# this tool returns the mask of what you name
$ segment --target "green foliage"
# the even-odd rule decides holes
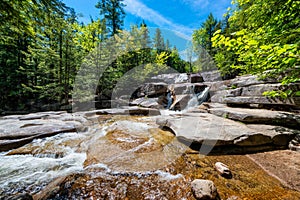
[[[14,109],[18,108],[27,109],[31,109],[31,102],[38,103],[66,102],[69,98],[72,83],[77,70],[80,64],[82,56],[81,49],[73,43],[75,37],[74,24],[76,24],[76,15],[73,9],[66,8],[64,4],[57,0],[26,0],[22,1],[4,1],[7,6],[7,10],[1,10],[1,16],[5,16],[5,21],[0,26],[1,35],[0,38],[0,61],[1,65],[0,76],[1,95],[0,104],[3,109]]]
[[[163,73],[170,66],[183,73],[186,67],[186,62],[181,59],[175,47],[171,50],[171,43],[165,42],[162,35],[158,38],[162,45],[161,49],[152,48],[148,30],[146,24],[142,23],[140,27],[132,26],[130,31],[121,31],[124,15],[122,0],[100,0],[97,6],[100,10],[100,19],[95,20],[91,18],[91,22],[87,24],[79,24],[74,10],[65,6],[60,0],[31,0],[13,1],[3,0],[0,14],[2,21],[0,25],[0,85],[1,89],[0,100],[0,110],[11,110],[22,109],[31,110],[38,104],[40,108],[43,104],[55,103],[66,104],[71,96],[82,101],[92,101],[96,95],[103,95],[109,98],[117,84],[123,79],[133,80],[132,83],[138,84],[159,73]],[[124,83],[123,87],[128,86]]]
[[[212,39],[213,47],[219,49],[219,53],[216,54],[215,59],[219,68],[223,74],[235,73],[250,74],[256,74],[261,76],[261,78],[275,78],[282,82],[284,85],[300,81],[300,72],[299,68],[300,60],[299,37],[300,29],[299,25],[300,19],[300,5],[299,1],[285,0],[286,1],[268,0],[255,0],[251,1],[247,0],[234,0],[236,8],[229,19],[230,29],[225,32],[220,30],[216,31]],[[290,92],[278,91],[277,95],[284,98],[293,95],[296,91]],[[268,92],[267,95],[276,96],[275,92]]]
[[[123,0],[99,0],[97,4],[96,3],[96,8],[100,9],[100,15],[104,20],[107,28],[107,32],[111,34],[109,35],[112,36],[118,33],[119,30],[121,30],[124,22],[125,13],[124,9],[125,5],[123,2]]]
[[[211,12],[208,17],[204,23],[202,23],[201,28],[197,30],[194,31],[193,36],[193,42],[194,46],[196,49],[201,48],[206,50],[212,56],[216,53],[214,52],[213,51],[212,42],[211,38],[212,39],[214,32],[220,28],[221,24],[221,22],[218,22],[216,18],[215,19]]]

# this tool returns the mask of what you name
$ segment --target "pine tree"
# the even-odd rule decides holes
[[[201,28],[197,30],[194,31],[193,36],[193,41],[194,45],[196,48],[199,47],[203,48],[209,53],[213,56],[216,53],[214,52],[213,51],[212,42],[211,40],[215,31],[219,29],[221,27],[221,23],[217,21],[212,14],[211,12],[208,17],[204,23],[202,23]]]
[[[124,23],[125,12],[124,9],[125,5],[123,2],[123,0],[98,0],[100,1],[96,4],[96,8],[100,9],[100,16],[105,20],[108,31],[110,34],[110,36],[112,36],[118,33],[118,30],[122,30],[122,27]]]
[[[154,45],[153,43],[155,49],[159,52],[161,52],[165,50],[165,46],[164,39],[162,35],[161,31],[158,27],[155,32],[155,36],[153,40]]]

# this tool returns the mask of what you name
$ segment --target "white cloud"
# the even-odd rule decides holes
[[[209,0],[182,0],[182,2],[191,6],[192,8],[197,9],[202,9],[207,8],[210,3]]]
[[[124,2],[126,5],[125,10],[130,13],[136,16],[140,17],[153,23],[157,25],[161,28],[164,28],[169,29],[176,32],[177,35],[182,38],[190,40],[193,29],[180,24],[177,24],[166,18],[159,13],[152,9],[148,7],[144,4],[138,0],[125,0]]]
[[[181,2],[189,6],[192,10],[197,11],[200,13],[204,12],[205,13],[208,11],[206,10],[211,10],[211,11],[214,15],[216,17],[219,19],[220,19],[224,16],[223,15],[227,10],[227,9],[230,5],[231,0],[181,0]]]

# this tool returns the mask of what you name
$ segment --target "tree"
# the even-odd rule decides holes
[[[110,34],[110,36],[112,36],[118,33],[119,30],[122,30],[122,28],[124,21],[125,13],[124,9],[125,5],[123,2],[123,0],[98,0],[100,1],[96,4],[96,8],[100,9],[100,15],[105,21],[108,31]]]
[[[200,47],[200,48],[204,48],[208,53],[210,53],[212,57],[215,53],[213,50],[212,43],[212,41],[211,40],[215,31],[220,28],[221,24],[221,23],[216,20],[211,12],[208,17],[204,23],[203,22],[200,29],[194,31],[193,36],[193,42],[196,49]]]
[[[162,35],[161,31],[158,27],[155,31],[155,36],[153,40],[154,45],[153,43],[153,45],[155,49],[159,52],[163,52],[161,51],[165,50],[165,44],[164,39]]]
[[[300,73],[299,66],[300,62],[299,37],[300,30],[299,26],[300,20],[300,2],[289,0],[284,1],[268,0],[255,0],[251,1],[245,0],[234,0],[236,9],[229,19],[230,28],[229,29],[230,34],[225,33],[220,30],[216,32],[213,38],[213,46],[217,48],[232,52],[232,61],[230,66],[224,66],[224,59],[219,53],[217,60],[219,66],[222,71],[232,71],[237,70],[242,73],[247,74],[257,74],[264,78],[268,77],[277,79],[281,81],[283,85],[286,85],[300,81]],[[271,94],[275,96],[277,95],[285,98],[289,96],[300,95],[300,91],[287,89],[286,91],[279,91]],[[230,70],[225,69],[229,67]]]
[[[74,42],[77,31],[76,13],[73,9],[67,8],[60,0],[25,0],[16,2],[4,1],[7,6],[6,11],[0,8],[1,14],[6,20],[0,26],[1,35],[0,38],[0,62],[1,66],[0,73],[0,83],[1,91],[0,106],[6,110],[37,110],[42,109],[40,105],[52,103],[66,103],[69,97],[76,72],[81,63],[81,58],[85,53],[80,46],[77,46]]]

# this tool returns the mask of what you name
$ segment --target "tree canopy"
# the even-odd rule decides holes
[[[200,70],[211,70],[214,62],[225,78],[230,78],[240,74],[256,74],[263,78],[272,78],[278,80],[287,87],[281,91],[269,91],[266,95],[277,96],[285,98],[291,96],[300,96],[300,91],[293,84],[300,81],[300,51],[299,47],[300,23],[300,2],[291,0],[234,0],[232,8],[226,13],[224,18],[220,21],[210,14],[205,22],[200,24],[200,28],[193,33],[193,43],[187,51],[188,62],[182,59],[176,47],[163,37],[163,32],[158,28],[151,39],[146,23],[131,26],[130,30],[123,30],[123,26],[125,13],[123,0],[99,0],[95,6],[99,9],[99,17],[85,24],[78,22],[74,9],[68,7],[59,0],[29,0],[15,1],[3,0],[0,14],[2,22],[0,26],[0,85],[1,89],[0,102],[0,110],[25,110],[38,111],[48,104],[67,105],[74,92],[74,84],[77,73],[85,66],[88,71],[88,66],[85,61],[95,53],[103,59],[109,61],[104,71],[97,71],[91,78],[98,73],[102,74],[101,78],[94,83],[85,83],[96,88],[89,97],[83,89],[81,94],[88,98],[92,98],[96,95],[111,97],[114,88],[127,77],[136,79],[136,83],[158,71],[163,70],[170,66],[179,72],[196,72]],[[112,47],[116,47],[121,54],[115,55]],[[93,66],[98,66],[92,59],[89,64]],[[135,72],[131,76],[127,76],[129,72]]]
[[[132,26],[130,30],[122,30],[125,12],[123,0],[100,0],[95,6],[100,9],[99,18],[95,19],[91,18],[90,22],[86,24],[79,23],[74,9],[68,7],[59,0],[32,0],[12,1],[4,0],[0,11],[0,15],[3,22],[0,26],[0,85],[1,89],[0,102],[0,110],[27,110],[34,111],[45,110],[48,105],[67,105],[74,94],[74,83],[79,69],[88,68],[86,64],[87,56],[91,57],[96,49],[102,48],[101,54],[108,57],[110,61],[105,71],[97,73],[103,73],[100,79],[92,83],[86,82],[87,86],[94,86],[94,91],[91,98],[97,95],[103,95],[109,98],[113,89],[122,76],[135,67],[146,65],[145,70],[151,71],[156,67],[170,64],[181,72],[185,71],[185,63],[180,57],[177,50],[168,50],[163,47],[158,51],[154,50],[147,26],[144,22],[139,26]],[[121,51],[126,53],[114,58],[114,52],[109,52],[110,46],[106,46],[113,41],[116,46],[122,47]],[[166,42],[161,33],[160,40],[164,45]],[[82,89],[82,96],[87,93]]]
[[[224,77],[232,77],[238,74],[254,74],[258,75],[262,78],[271,78],[280,80],[283,85],[287,85],[300,81],[300,70],[299,66],[300,56],[299,46],[300,20],[300,5],[299,1],[287,0],[282,1],[272,0],[234,0],[232,8],[226,14],[220,27],[215,28],[213,38],[208,38],[210,31],[204,27],[208,24],[214,24],[211,15],[199,30],[195,31],[193,36],[194,42],[207,45],[208,52],[210,52]],[[285,97],[296,95],[300,95],[298,90],[288,89],[289,90],[265,93],[275,96]]]

